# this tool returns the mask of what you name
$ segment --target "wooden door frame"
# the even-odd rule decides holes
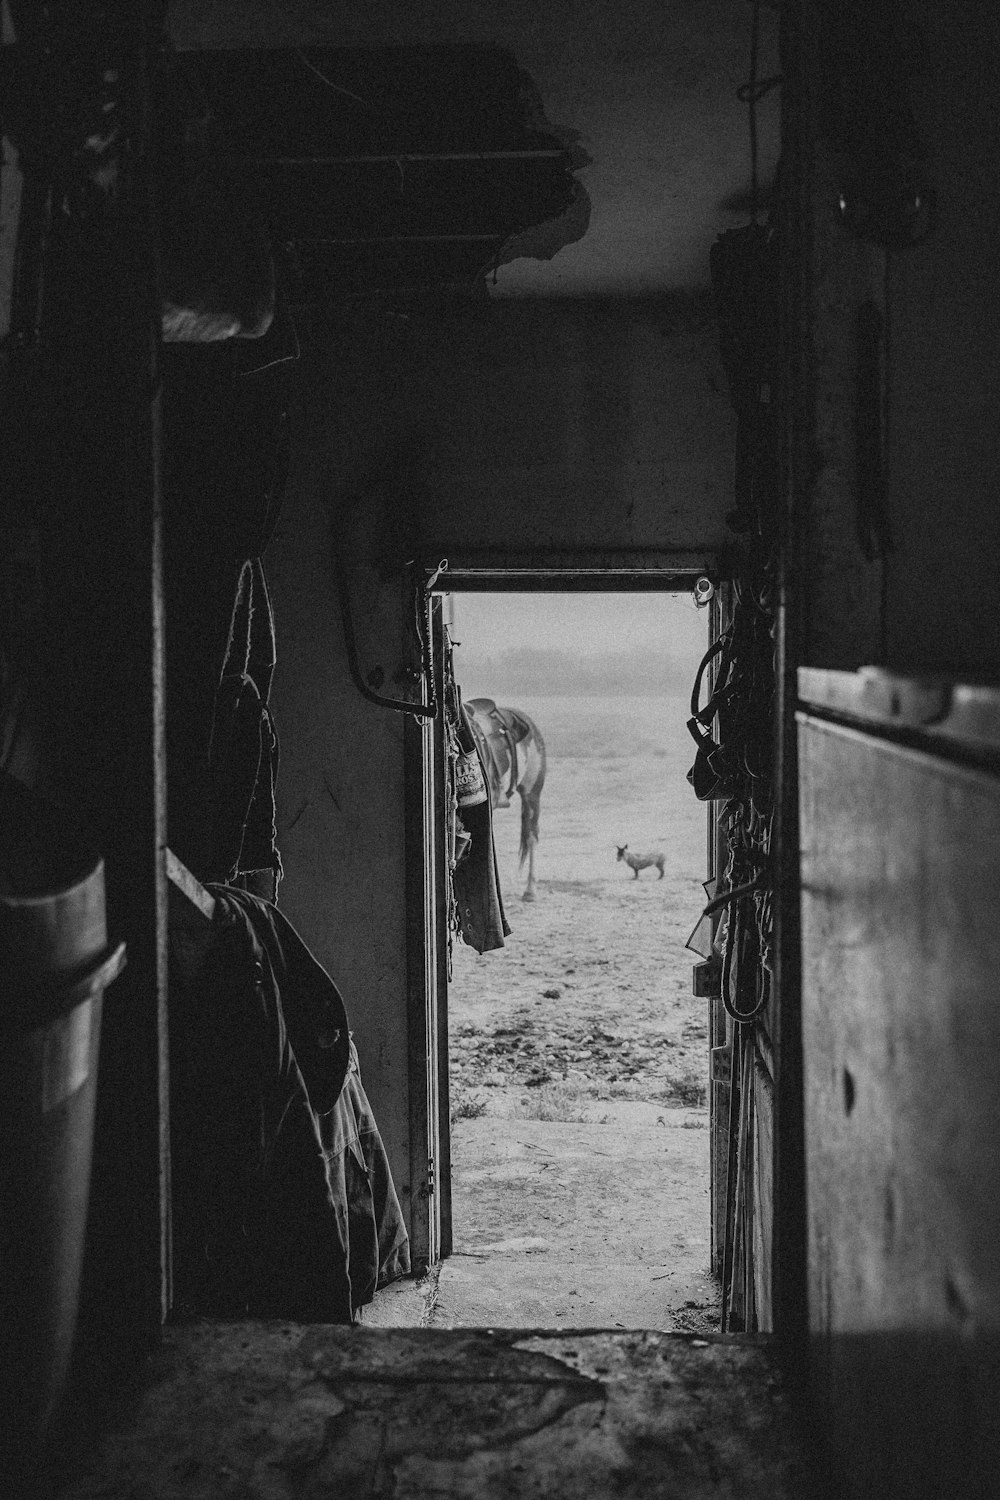
[[[448,872],[445,842],[445,747],[441,695],[448,645],[439,596],[452,592],[536,592],[540,593],[689,592],[698,576],[720,577],[715,559],[666,558],[663,554],[607,554],[596,567],[593,558],[539,557],[536,568],[522,558],[505,569],[499,559],[457,561],[438,579],[438,565],[427,565],[427,577],[436,579],[428,596],[428,622],[439,711],[434,721],[407,718],[404,734],[407,948],[407,1002],[411,1193],[410,1198],[411,1254],[416,1275],[452,1253],[451,1167],[448,1008]],[[708,809],[708,839],[713,841],[715,822],[711,804]]]
[[[447,1005],[448,959],[448,874],[445,838],[445,743],[442,705],[447,651],[439,596],[427,594],[425,625],[430,643],[433,683],[426,686],[434,692],[439,709],[434,719],[407,717],[404,732],[407,964],[407,1002],[410,1169],[409,1224],[412,1266],[418,1275],[451,1252],[450,1129]]]

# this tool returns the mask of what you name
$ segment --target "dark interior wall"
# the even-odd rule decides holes
[[[464,0],[382,0],[378,6],[340,7],[321,0],[171,0],[168,11],[171,35],[179,48],[328,46],[360,48],[405,44],[434,48],[470,45],[503,50],[527,71],[556,136],[572,148],[582,185],[592,205],[586,232],[549,259],[517,259],[499,267],[499,296],[578,297],[651,294],[666,287],[702,287],[707,281],[707,253],[716,232],[742,221],[746,214],[747,162],[746,114],[734,94],[746,74],[752,10],[729,0],[675,0],[657,7],[644,0],[557,0],[483,0],[471,6]],[[778,95],[772,92],[758,107],[761,181],[768,179],[777,153]],[[765,4],[759,18],[758,60],[761,77],[779,72],[776,55],[777,9]],[[364,117],[355,99],[333,92],[345,122]],[[534,235],[535,252],[556,249],[550,226],[548,234]],[[350,91],[365,98],[368,90],[354,83]]]
[[[420,499],[422,540],[474,549],[638,549],[709,555],[725,542],[724,514],[731,494],[733,424],[716,351],[717,336],[707,298],[682,295],[637,301],[486,304],[469,315],[430,325],[416,317],[407,331],[407,413],[426,447],[427,487]]]
[[[308,312],[301,319],[313,340],[325,339],[329,405],[322,419],[344,480],[356,498],[379,491],[406,515],[405,540],[429,555],[440,543],[474,551],[628,549],[692,554],[696,560],[717,551],[726,540],[725,512],[731,503],[733,419],[725,391],[710,300],[699,293],[635,300],[539,302],[444,296],[436,303],[389,295],[310,327]],[[393,517],[388,532],[404,544]]]
[[[355,690],[348,672],[334,568],[337,502],[349,484],[345,413],[326,382],[319,380],[298,417],[292,472],[280,526],[265,559],[276,619],[277,657],[273,702],[281,747],[277,827],[285,874],[279,893],[280,904],[342,991],[361,1060],[362,1075],[389,1152],[396,1186],[405,1210],[409,1210],[408,1107],[405,1013],[406,989],[403,818],[403,716],[371,705]],[[403,608],[398,581],[387,581],[359,604],[359,591],[351,590],[368,667],[397,653]],[[377,448],[378,438],[364,423],[361,408],[354,408],[353,441]]]
[[[266,560],[276,619],[278,654],[273,700],[283,750],[278,791],[279,837],[286,873],[280,896],[283,907],[344,990],[369,1090],[404,1198],[408,1186],[403,716],[365,702],[349,680],[334,563],[337,548],[346,556],[363,675],[381,666],[386,694],[405,692],[412,651],[407,564],[412,556],[499,549],[507,556],[558,555],[570,566],[595,548],[683,554],[696,565],[711,559],[722,538],[731,489],[732,422],[707,309],[700,298],[640,304],[445,303],[436,308],[401,303],[300,320],[304,350],[293,422],[293,466],[284,509]]]
[[[811,164],[813,317],[810,332],[815,421],[809,504],[802,510],[803,660],[811,666],[852,669],[872,662],[910,673],[937,672],[996,681],[1000,659],[1000,576],[997,571],[998,389],[1000,385],[1000,306],[993,284],[1000,220],[995,171],[1000,126],[992,83],[1000,58],[995,6],[983,0],[942,8],[914,0],[901,0],[896,36],[896,62],[906,47],[914,62],[904,66],[903,92],[927,155],[919,169],[937,197],[930,232],[922,243],[891,250],[849,233],[837,208],[847,160],[824,127],[822,100],[830,69],[822,47],[825,5],[804,6],[817,123]],[[882,423],[887,545],[865,549],[858,481],[859,311],[867,303],[883,323],[879,351],[882,387],[863,408]],[[888,117],[888,80],[878,72],[861,129],[872,135]]]
[[[806,672],[800,684],[803,1011],[812,1379],[853,1496],[996,1493],[998,1283],[995,1166],[1000,1145],[996,1071],[995,941],[988,909],[997,886],[995,767],[971,774],[941,739],[917,754],[906,744],[888,698],[882,720],[841,730],[829,722],[859,689],[853,670],[871,662],[904,674],[998,683],[997,393],[1000,359],[997,300],[990,287],[998,233],[996,76],[1000,35],[995,7],[974,2],[944,9],[914,2],[900,7],[903,26],[920,26],[923,64],[906,84],[937,196],[937,214],[924,243],[888,251],[849,235],[836,211],[843,166],[818,127],[814,162],[811,354],[815,473],[801,512],[804,661],[843,673]],[[860,545],[858,469],[858,313],[867,301],[883,313],[885,469],[889,547],[871,558]],[[817,31],[825,6],[803,7]],[[814,55],[813,94],[823,83]]]
[[[926,38],[926,64],[910,88],[915,116],[930,153],[929,169],[938,196],[934,231],[924,244],[892,258],[888,302],[890,350],[888,444],[890,517],[895,545],[888,562],[886,610],[887,660],[900,671],[982,676],[995,682],[1000,671],[1000,575],[996,566],[1000,529],[1000,304],[996,287],[1000,216],[996,163],[1000,157],[1000,115],[996,101],[1000,40],[996,7],[987,0],[968,0],[946,8],[916,0],[908,10]]]
[[[808,367],[815,383],[810,395],[813,427],[810,436],[812,470],[800,514],[801,538],[796,572],[800,591],[802,622],[801,660],[812,666],[847,669],[884,660],[884,559],[867,556],[859,541],[857,518],[856,373],[857,364],[856,309],[867,301],[884,308],[885,251],[847,236],[837,218],[838,176],[831,155],[820,145],[812,171],[813,215],[810,270],[813,298]]]
[[[51,152],[32,157],[33,131],[17,109],[18,75],[4,46],[4,126],[37,169],[22,179],[11,139],[3,137],[0,255],[0,396],[4,405],[0,434],[0,697],[5,781],[2,811],[5,891],[29,891],[40,912],[61,911],[37,932],[51,970],[13,1026],[38,1026],[63,1007],[101,1046],[81,1067],[53,1061],[60,1105],[85,1084],[97,1094],[92,1174],[87,1109],[53,1112],[53,1131],[27,1095],[4,1120],[4,1154],[36,1182],[20,1204],[4,1173],[4,1302],[30,1308],[25,1370],[18,1368],[17,1335],[4,1318],[5,1372],[25,1393],[73,1323],[76,1307],[76,1254],[53,1250],[57,1215],[69,1248],[82,1227],[77,1205],[87,1205],[78,1342],[94,1384],[158,1336],[161,1312],[166,1160],[161,1126],[159,1061],[166,987],[167,944],[164,875],[163,625],[158,457],[161,387],[151,310],[155,285],[148,194],[142,163],[147,143],[138,16],[123,17],[120,35],[79,13],[72,50],[49,17],[29,13],[38,30],[23,49],[32,110],[57,97],[72,123],[57,131],[41,112]],[[104,115],[131,123],[85,145],[84,92],[100,73],[113,84]],[[66,940],[83,965],[59,975],[63,892],[94,867],[84,917],[69,917]],[[16,969],[30,961],[7,914],[1,987],[5,1008],[26,988]],[[124,944],[125,967],[101,998],[109,968],[91,966],[103,941],[105,911],[109,952]],[[32,1031],[46,1055],[63,1055],[56,1029]],[[60,70],[68,55],[87,58],[71,81]],[[57,195],[61,210],[54,216],[32,210]],[[25,1087],[4,1082],[5,1105]],[[23,1265],[7,1254],[14,1240],[20,1241]],[[9,42],[12,22],[5,6],[2,31]],[[61,1134],[72,1145],[63,1168]],[[12,1123],[23,1106],[24,1136]]]

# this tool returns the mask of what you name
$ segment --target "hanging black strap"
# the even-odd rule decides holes
[[[734,632],[730,630],[716,640],[704,655],[697,670],[691,694],[691,718],[702,724],[708,725],[715,716],[721,701],[727,700],[731,693],[727,685],[733,658],[733,646]],[[716,687],[705,707],[700,707],[701,691],[705,673],[715,657],[722,657],[716,676]]]

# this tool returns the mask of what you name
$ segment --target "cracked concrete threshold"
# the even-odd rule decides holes
[[[453,1134],[455,1251],[424,1279],[400,1281],[380,1291],[360,1316],[368,1327],[501,1328],[624,1328],[703,1333],[719,1331],[719,1285],[709,1270],[708,1132],[703,1111],[619,1104],[612,1125],[490,1118],[457,1121]]]
[[[760,1500],[815,1500],[819,1492],[767,1342],[759,1339],[652,1333],[384,1329],[246,1323],[193,1325],[167,1329],[163,1348],[151,1364],[149,1384],[118,1429],[52,1491],[61,1500],[321,1500],[365,1495],[373,1500],[519,1500],[541,1495],[553,1500]]]

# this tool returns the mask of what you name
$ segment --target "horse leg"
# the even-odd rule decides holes
[[[528,874],[526,887],[522,895],[522,901],[532,901],[536,900],[535,877],[535,848],[537,840],[535,836],[531,835],[528,846]]]
[[[528,794],[521,791],[521,826],[520,861],[522,865],[527,861],[528,869],[527,883],[522,896],[523,901],[534,901],[536,897],[535,868],[535,849],[537,842],[537,833],[538,813],[537,802]]]

